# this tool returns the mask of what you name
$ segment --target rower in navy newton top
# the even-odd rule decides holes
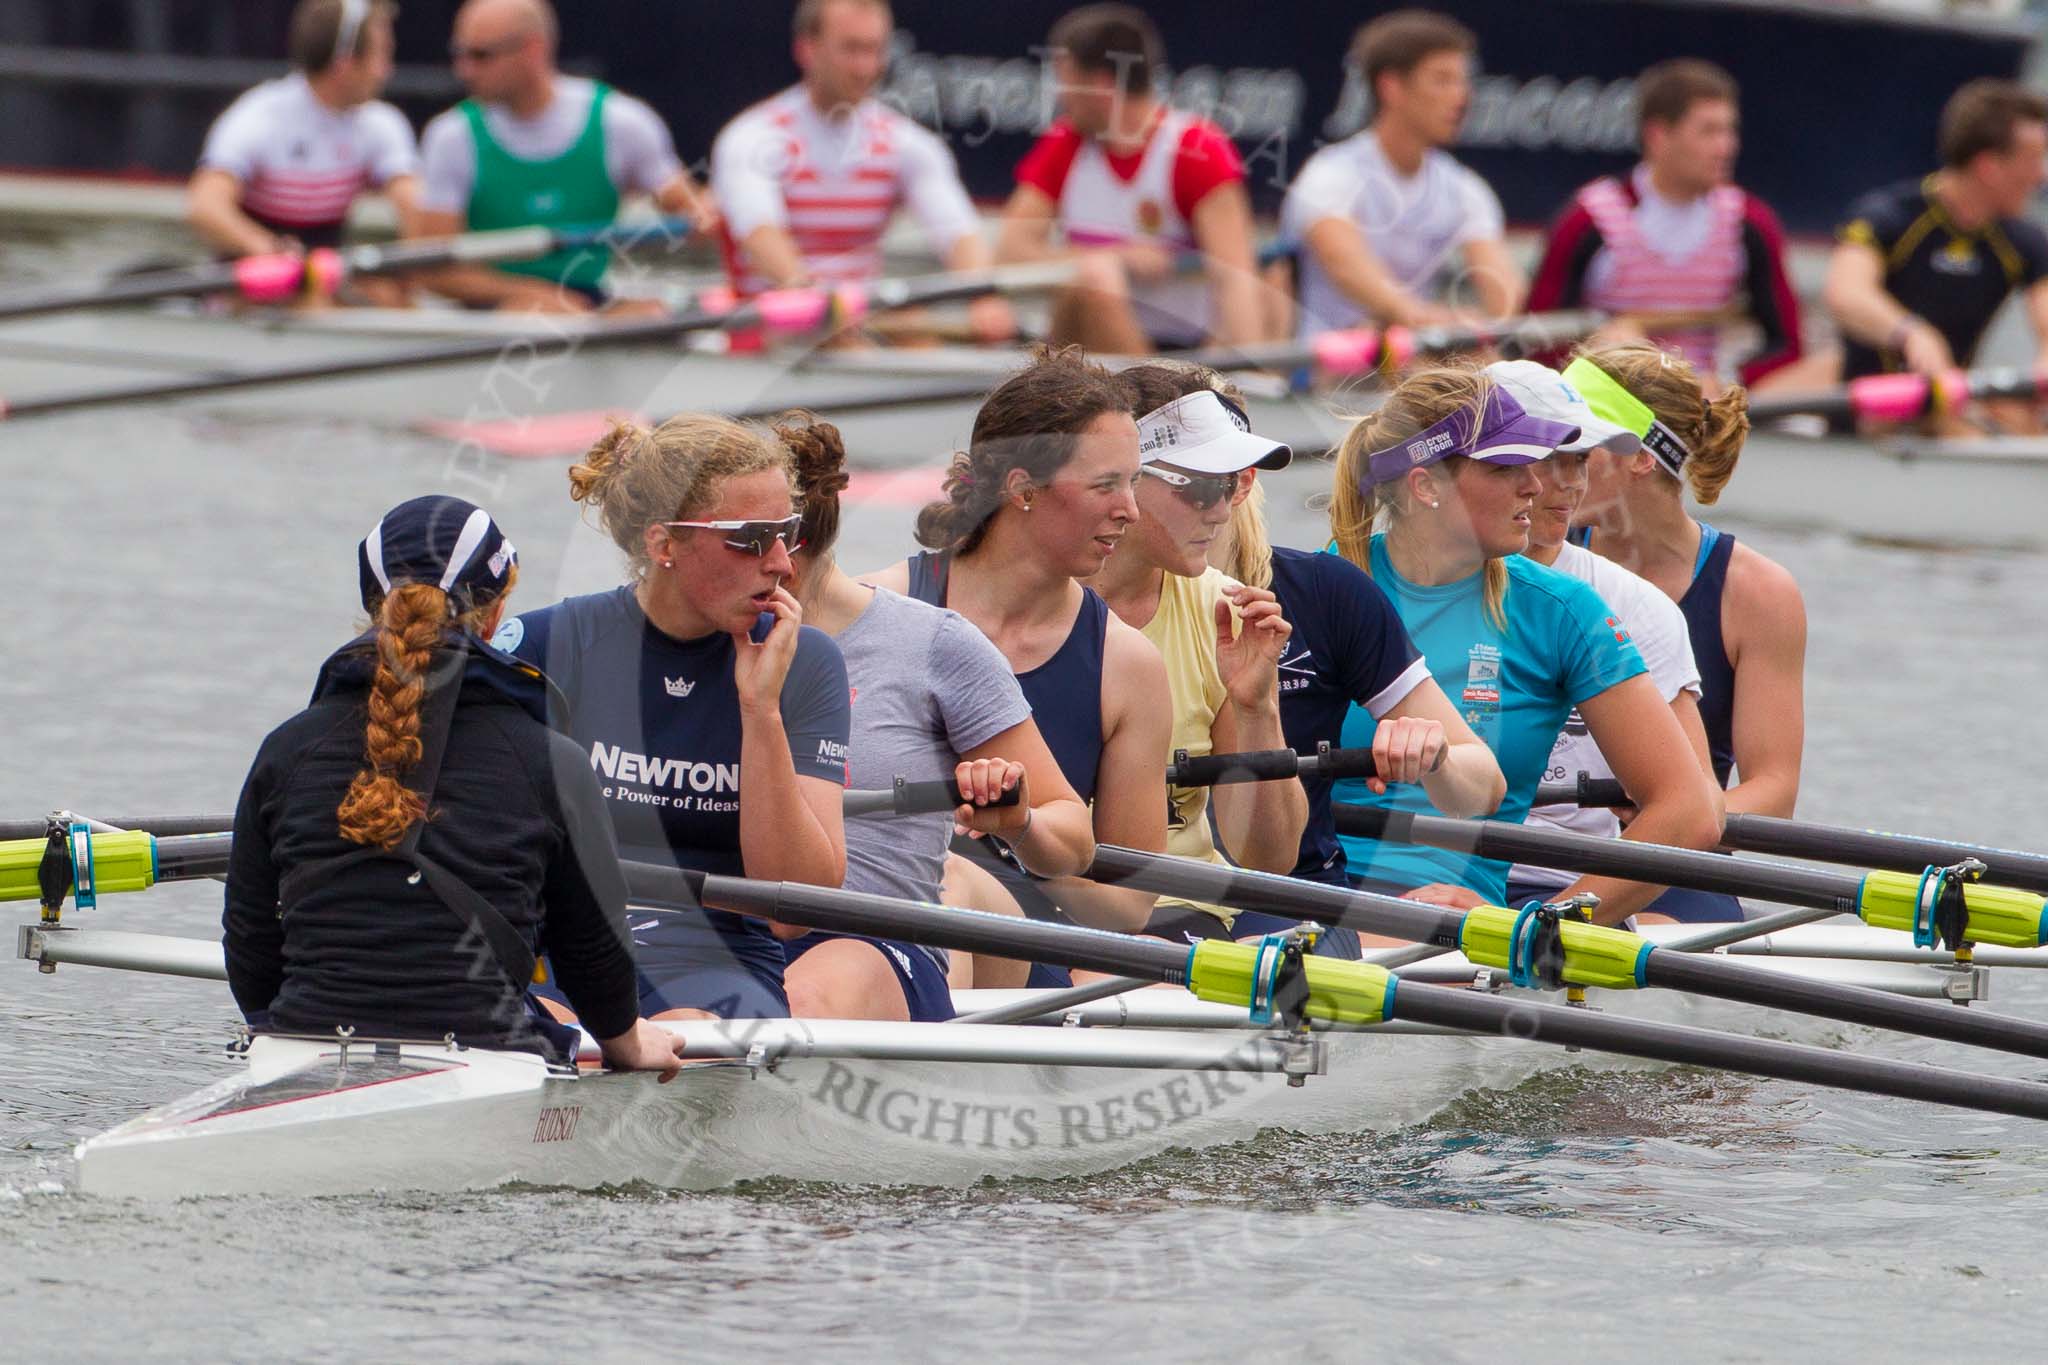
[[[918,519],[918,539],[934,551],[866,577],[877,584],[951,608],[983,630],[1015,669],[1041,732],[1074,789],[1092,802],[1096,840],[1158,853],[1166,842],[1165,764],[1169,730],[1166,671],[1155,648],[1076,581],[1097,572],[1137,514],[1138,436],[1127,398],[1107,372],[1070,348],[1041,357],[997,386],[977,413],[968,450],[953,457],[943,499],[926,507]],[[948,866],[947,902],[1047,917],[1069,915],[1084,923],[1136,933],[1147,923],[1154,897],[1073,877],[1041,882],[975,848],[975,861],[957,858]],[[1021,986],[1023,974],[985,958],[976,960],[975,986]],[[1030,973],[1031,984],[1057,984],[1067,973],[1039,966]]]
[[[557,723],[581,745],[599,776],[625,856],[719,873],[839,887],[846,871],[841,805],[851,719],[847,680],[839,649],[826,634],[801,624],[800,605],[782,585],[792,572],[789,551],[797,535],[788,452],[770,434],[708,415],[673,417],[655,430],[618,426],[569,471],[572,497],[597,509],[602,524],[626,555],[635,581],[614,591],[573,598],[506,623],[499,645],[550,669],[568,701]],[[805,931],[710,909],[636,911],[628,922],[638,948],[643,1009],[657,1017],[770,1017],[787,1015],[781,943]]]

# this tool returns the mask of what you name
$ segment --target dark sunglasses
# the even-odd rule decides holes
[[[780,520],[671,521],[659,523],[667,528],[708,529],[728,533],[722,542],[729,548],[765,557],[771,546],[779,542],[792,552],[801,548],[803,543],[800,537],[802,514],[795,514]]]
[[[1168,484],[1180,499],[1199,511],[1207,511],[1220,501],[1233,496],[1237,488],[1240,474],[1193,475],[1167,469],[1155,464],[1141,465],[1141,473],[1159,479]]]
[[[466,46],[451,44],[449,51],[451,61],[466,61],[482,64],[516,49],[525,42],[525,34],[493,44],[476,46]]]

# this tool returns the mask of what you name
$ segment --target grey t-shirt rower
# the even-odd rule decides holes
[[[974,625],[956,613],[877,588],[866,610],[837,635],[853,695],[848,786],[855,790],[889,789],[898,775],[912,782],[950,778],[961,755],[1030,717],[1031,711],[1005,657]],[[845,822],[848,890],[930,901],[937,899],[952,831],[951,813],[852,817]]]

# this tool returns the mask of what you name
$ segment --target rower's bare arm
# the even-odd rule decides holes
[[[1472,289],[1485,316],[1492,319],[1511,317],[1521,312],[1527,296],[1527,281],[1507,250],[1504,242],[1497,238],[1482,238],[1467,243],[1464,248],[1466,270]]]
[[[539,312],[587,312],[589,305],[581,296],[535,277],[497,270],[483,264],[459,263],[419,272],[415,278],[419,285],[459,303],[476,307]],[[459,213],[421,208],[415,213],[407,235],[419,237],[441,237],[462,234],[467,226]]]
[[[1383,716],[1383,720],[1415,717],[1435,721],[1443,727],[1447,744],[1441,767],[1423,777],[1421,784],[1437,812],[1456,818],[1479,818],[1495,813],[1506,792],[1505,780],[1493,751],[1475,734],[1432,676],[1426,677]]]
[[[1930,325],[1916,317],[1884,288],[1885,260],[1874,246],[1848,240],[1834,246],[1822,292],[1823,302],[1840,329],[1851,338],[1874,348],[1903,349],[1906,361],[1916,372],[1931,373],[1953,364],[1945,338]]]
[[[1689,689],[1681,689],[1669,704],[1703,772],[1711,775],[1713,771],[1711,748],[1700,711],[1698,695]]]
[[[1417,325],[1449,319],[1447,313],[1415,299],[1393,279],[1369,247],[1356,225],[1346,218],[1326,217],[1311,224],[1303,234],[1303,243],[1331,281],[1347,298],[1383,324]]]
[[[760,749],[780,744],[780,771],[771,761],[757,768],[751,733],[741,749],[746,788],[741,803],[741,847],[745,876],[762,880],[798,882],[836,888],[843,884],[846,864],[843,819],[844,787],[826,779],[795,774],[781,727],[776,724],[772,741],[763,733]],[[770,920],[769,926],[777,938],[794,939],[810,931]]]
[[[1580,703],[1579,709],[1592,736],[1626,790],[1638,798],[1638,815],[1621,837],[1630,840],[1696,849],[1714,848],[1721,835],[1720,805],[1710,776],[1701,770],[1677,720],[1647,674],[1637,674]],[[1589,876],[1576,880],[1563,894],[1591,892],[1602,900],[1595,918],[1610,925],[1647,906],[1663,888],[1636,882]]]
[[[404,174],[392,178],[381,187],[381,191],[392,207],[401,237],[417,235],[413,229],[420,212],[421,178],[415,174]]]
[[[1735,670],[1732,740],[1739,782],[1726,793],[1729,812],[1792,818],[1800,780],[1804,733],[1803,678],[1807,628],[1803,599],[1791,574],[1767,557],[1738,542],[1728,576],[1724,614],[1735,625],[1728,647]]]
[[[1093,829],[1097,841],[1156,853],[1165,851],[1167,818],[1165,770],[1171,735],[1171,714],[1157,700],[1170,694],[1165,667],[1155,647],[1134,629],[1112,617],[1105,640],[1102,695],[1109,710],[1093,805]],[[1066,878],[1047,885],[1048,893],[1080,922],[1102,928],[1138,933],[1148,922],[1156,897],[1147,892],[1105,886],[1079,878]]]
[[[196,172],[188,185],[187,222],[209,248],[231,256],[257,255],[279,250],[281,245],[276,236],[249,217],[239,206],[241,184],[233,174],[216,167],[206,167]]]
[[[717,204],[707,188],[699,184],[685,168],[681,170],[653,194],[656,208],[665,215],[690,219],[693,231],[701,234],[716,233],[722,219]]]
[[[2036,365],[2048,364],[2048,278],[2031,285],[2025,293],[2025,309],[2035,337],[2036,347]]]
[[[1241,182],[1229,182],[1213,189],[1194,206],[1190,225],[1202,256],[1213,303],[1212,344],[1245,345],[1262,338],[1262,315],[1249,193]]]
[[[966,760],[1005,759],[1023,764],[1030,811],[1029,822],[1022,831],[1005,833],[1004,838],[1025,868],[1042,877],[1066,877],[1082,873],[1095,858],[1095,837],[1091,813],[1062,772],[1033,719],[1027,719],[961,755]]]
[[[1278,706],[1277,665],[1293,632],[1271,590],[1232,586],[1216,605],[1216,659],[1226,696],[1211,725],[1211,751],[1217,754],[1287,749]],[[1256,870],[1283,874],[1293,871],[1308,813],[1307,796],[1298,778],[1216,786],[1210,794],[1218,840],[1236,862]]]
[[[989,293],[971,300],[968,305],[968,319],[976,339],[987,345],[1014,338],[1018,330],[1015,314],[1008,300],[999,294]],[[964,233],[952,242],[944,257],[947,270],[958,272],[986,270],[994,264],[994,253],[979,231]]]
[[[1051,238],[1058,205],[1041,190],[1032,185],[1019,185],[1006,203],[1001,217],[995,250],[996,261],[1006,264],[1041,261],[1053,257]]]
[[[796,287],[809,283],[810,275],[794,239],[786,229],[776,224],[763,224],[747,234],[741,246],[749,265],[775,282],[778,287]]]
[[[1298,778],[1227,784],[1210,788],[1219,846],[1238,864],[1253,870],[1282,874],[1291,873],[1299,859],[1301,837],[1308,815],[1307,796]],[[1280,723],[1278,708],[1246,709],[1225,703],[1211,726],[1212,747],[1216,754],[1288,748]]]

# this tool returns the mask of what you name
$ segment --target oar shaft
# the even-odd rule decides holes
[[[1814,414],[1837,420],[1860,418],[1892,423],[1905,422],[1936,413],[1956,410],[1972,401],[2000,398],[2036,398],[2048,384],[2048,375],[2005,366],[1974,371],[1952,370],[1931,376],[1911,372],[1865,376],[1829,391],[1766,397],[1749,405],[1750,419],[1761,422],[1798,414]]]
[[[1185,945],[1017,917],[912,903],[864,893],[711,875],[703,876],[702,902],[719,908],[813,928],[914,941],[952,950],[1036,961],[1174,984],[1185,984],[1190,951]],[[629,883],[637,896],[656,886],[672,891],[689,880],[676,873],[675,880],[651,877],[628,863]]]
[[[661,219],[642,224],[598,224],[564,228],[526,227],[365,245],[293,255],[275,253],[148,272],[86,284],[62,283],[0,293],[0,319],[17,319],[79,309],[109,307],[211,293],[240,293],[260,303],[286,302],[308,293],[325,296],[351,277],[407,272],[461,262],[483,263],[537,258],[555,251],[600,244],[621,253],[654,241],[674,243],[689,234],[690,223],[677,219]]]
[[[2048,856],[1929,838],[1739,813],[1727,816],[1722,841],[1725,847],[1770,855],[1807,858],[1916,873],[1930,866],[1951,866],[1968,857],[1985,863],[1984,881],[2048,895]]]
[[[1492,821],[1462,821],[1362,805],[1338,804],[1334,810],[1337,829],[1345,835],[1420,844],[1484,858],[1737,895],[1750,895],[1785,903],[1857,914],[1862,882],[1858,876],[1818,869],[1737,860],[1717,854]]]
[[[2048,1029],[2031,1020],[1959,1007],[1949,1002],[1913,999],[1753,966],[1703,954],[1659,951],[1650,954],[1643,968],[1645,984],[1874,1027],[1905,1031],[1926,1037],[2048,1059]]]
[[[1498,999],[1472,991],[1403,983],[1397,992],[1399,1018],[1477,1032],[1495,1032],[1530,1040],[1616,1052],[1661,1061],[1739,1071],[1762,1076],[2032,1118],[2048,1118],[2048,1086],[1804,1046],[1640,1020],[1624,1020],[1592,1011]]]
[[[199,878],[223,875],[228,870],[233,838],[232,831],[160,839],[156,841],[157,880],[162,881]]]
[[[1317,922],[1450,949],[1458,947],[1462,913],[1413,901],[1215,864],[1204,863],[1103,844],[1085,875],[1093,881]]]
[[[1640,985],[1659,986],[2038,1057],[2048,1057],[2048,1027],[2033,1021],[1958,1009],[1949,1004],[1906,999],[1866,988],[1800,979],[1714,956],[1659,949],[1641,955]],[[1446,947],[1465,947],[1466,913],[1365,893],[1349,893],[1292,879],[1102,846],[1090,876],[1168,894],[1259,910],[1285,917],[1314,919]],[[1521,834],[1521,827],[1441,820],[1436,822],[1470,836],[1490,829]],[[1614,840],[1569,835],[1571,841],[1602,850],[1629,846]],[[1710,854],[1691,854],[1711,864],[1749,868],[1760,866]],[[1855,911],[1855,879],[1850,877],[1850,900],[1846,906],[1812,907]],[[1684,851],[1637,845],[1654,855]],[[1616,875],[1645,876],[1640,870]],[[1486,848],[1486,856],[1503,856]]]
[[[231,815],[211,816],[142,816],[97,821],[102,825],[115,829],[151,832],[161,838],[217,832],[231,830],[233,823]],[[46,833],[47,822],[43,819],[0,822],[0,841],[40,838]]]

